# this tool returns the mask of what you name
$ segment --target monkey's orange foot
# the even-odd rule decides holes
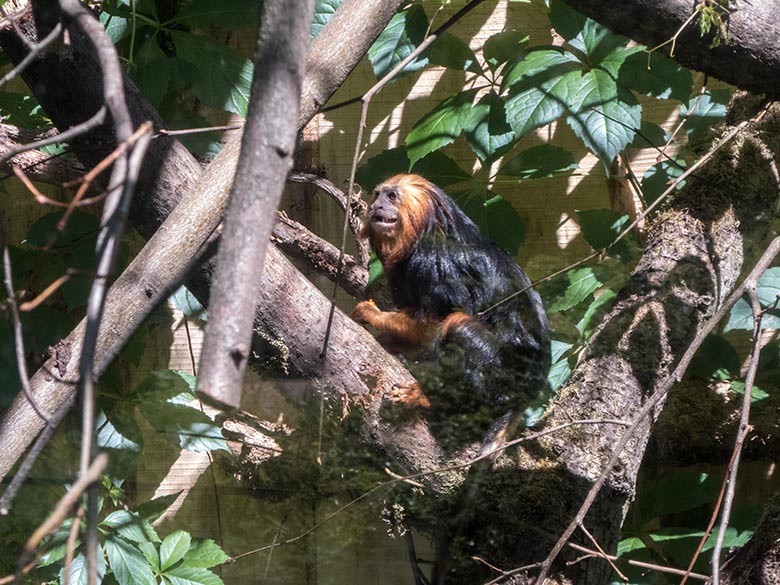
[[[408,386],[394,385],[390,392],[390,399],[393,403],[422,408],[430,408],[430,402],[416,383]]]
[[[360,301],[350,314],[350,317],[355,321],[362,324],[370,324],[372,321],[371,317],[381,313],[381,311],[373,300],[366,301]]]

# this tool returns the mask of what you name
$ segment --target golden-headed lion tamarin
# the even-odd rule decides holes
[[[473,418],[475,412],[484,412],[483,422],[527,405],[543,389],[550,363],[550,349],[548,323],[541,301],[526,275],[511,257],[482,235],[478,228],[440,188],[419,175],[400,174],[377,186],[371,199],[363,231],[383,266],[396,307],[396,311],[382,311],[371,301],[360,302],[351,315],[356,321],[373,326],[380,332],[380,341],[389,349],[395,349],[417,360],[409,365],[419,384],[394,393],[396,401],[430,408],[430,412],[462,414],[458,424],[485,427]],[[495,307],[496,303],[523,289],[529,289]]]

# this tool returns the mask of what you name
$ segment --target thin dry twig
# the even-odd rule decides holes
[[[707,335],[712,331],[745,291],[748,283],[756,281],[765,271],[780,251],[780,237],[776,237],[771,242],[748,276],[739,287],[734,290],[703,327],[699,331],[681,358],[675,370],[660,383],[653,394],[633,418],[632,422],[615,446],[601,474],[591,488],[577,513],[554,546],[543,563],[537,582],[542,585],[548,577],[552,564],[592,506],[605,481],[610,475],[620,455],[645,418],[650,415],[660,401],[666,396],[673,384],[681,379],[695,353]]]
[[[613,558],[606,554],[606,553],[591,533],[587,529],[583,523],[579,523],[579,528],[587,537],[595,547],[598,552],[598,556],[606,560],[610,565],[616,574],[624,581],[628,582],[628,577],[624,575],[616,565]]]

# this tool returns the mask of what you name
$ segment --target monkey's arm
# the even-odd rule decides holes
[[[404,311],[381,311],[374,302],[369,300],[360,302],[351,313],[351,318],[359,323],[370,325],[379,331],[388,335],[396,342],[411,349],[421,349],[430,344],[438,326],[438,322],[419,320],[414,318],[408,313]]]

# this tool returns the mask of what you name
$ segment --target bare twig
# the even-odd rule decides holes
[[[743,283],[734,290],[703,327],[699,331],[681,358],[675,370],[660,383],[653,394],[633,418],[632,422],[615,446],[601,474],[591,488],[577,513],[554,546],[543,563],[537,582],[542,585],[547,578],[552,564],[592,506],[601,488],[611,473],[620,455],[643,421],[666,395],[674,383],[679,381],[686,370],[693,356],[707,335],[712,331],[745,291],[747,284],[758,280],[780,251],[780,236],[772,240],[765,251]]]
[[[753,345],[748,370],[746,376],[741,416],[733,453],[733,462],[728,471],[728,485],[721,513],[721,522],[712,555],[712,585],[720,585],[720,555],[722,550],[735,493],[741,452],[745,440],[751,429],[749,419],[752,391],[758,367],[761,347],[761,324],[764,311],[762,311],[757,292],[757,279],[748,282],[746,288],[751,304],[754,322],[753,335]]]
[[[615,572],[622,580],[627,582],[628,578],[621,572],[614,562],[614,559],[609,557],[593,536],[587,529],[583,522],[579,526],[580,530],[584,533],[594,546],[598,552],[598,556],[606,560]]]
[[[610,555],[606,555],[600,552],[592,550],[578,544],[569,542],[568,547],[591,556],[601,558],[607,558],[612,561],[624,562],[629,565],[645,569],[649,569],[654,571],[676,575],[681,575],[686,573],[685,571],[671,567],[664,566],[630,559],[624,559]],[[709,576],[697,573],[688,573],[692,578],[703,581],[709,580]]]

